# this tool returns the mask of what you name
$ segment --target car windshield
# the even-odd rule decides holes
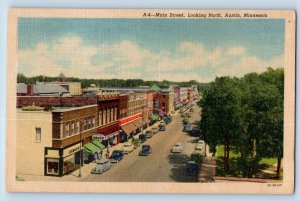
[[[175,147],[180,147],[182,145],[180,144],[176,144]]]
[[[125,144],[124,147],[130,147],[132,145],[128,144]]]

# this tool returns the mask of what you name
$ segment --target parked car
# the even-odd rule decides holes
[[[117,162],[121,161],[124,157],[124,154],[122,150],[115,150],[111,153],[113,154],[109,157],[111,163]]]
[[[172,122],[172,118],[170,117],[163,117],[164,122],[167,124],[171,123]]]
[[[123,149],[124,154],[128,154],[133,151],[134,147],[132,144],[133,143],[127,142],[125,144],[124,142]]]
[[[140,146],[141,142],[141,140],[136,138],[134,138],[132,142],[134,149],[135,149]]]
[[[159,128],[158,127],[154,127],[151,129],[154,134],[156,134],[159,130]]]
[[[199,140],[196,145],[195,148],[195,150],[199,150],[201,153],[205,153],[205,142],[203,140]]]
[[[173,147],[171,151],[173,153],[181,153],[183,150],[183,144],[181,143],[176,143]]]
[[[166,129],[166,125],[162,124],[160,124],[159,127],[159,131],[165,131]]]
[[[191,136],[196,137],[201,137],[201,131],[198,129],[192,129],[192,131],[190,133]]]
[[[192,108],[191,107],[189,111],[192,112],[195,110]]]
[[[91,173],[96,174],[101,174],[106,171],[110,169],[111,165],[111,164],[109,159],[99,159],[101,160],[96,160],[96,166],[92,169]]]
[[[149,138],[150,138],[154,135],[152,130],[150,131],[151,130],[147,130],[145,133],[146,137]]]
[[[189,176],[197,176],[199,172],[199,164],[194,161],[188,161],[188,163],[186,165],[186,174]]]
[[[145,143],[143,142],[147,141],[147,136],[145,134],[141,134],[140,133],[139,138],[141,141],[141,143]]]
[[[183,131],[186,132],[190,132],[192,130],[190,124],[184,124],[184,126]]]
[[[143,145],[140,152],[139,153],[140,156],[148,156],[152,151],[152,147],[151,149],[150,145]]]

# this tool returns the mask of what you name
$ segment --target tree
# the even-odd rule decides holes
[[[239,119],[239,113],[236,107],[239,103],[239,91],[237,87],[238,79],[226,77],[216,78],[216,79],[203,93],[203,97],[199,104],[202,108],[202,118],[200,122],[200,128],[202,131],[207,144],[213,147],[222,144],[224,145],[224,170],[227,174],[229,170],[230,146],[235,144],[236,136],[238,133],[238,128],[240,124]]]

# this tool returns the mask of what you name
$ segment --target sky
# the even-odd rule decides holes
[[[235,76],[240,77],[251,72],[263,72],[268,67],[284,67],[284,19],[278,19],[140,19],[108,19],[46,18],[18,18],[18,72],[28,76],[44,75],[49,76],[57,76],[62,72],[68,77],[103,79],[132,79],[182,81],[195,80],[199,82],[209,82],[220,76]]]

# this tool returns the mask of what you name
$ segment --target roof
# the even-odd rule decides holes
[[[149,90],[152,91],[161,91],[161,88],[157,85],[155,84],[151,86]]]
[[[57,93],[61,94],[65,93],[69,93],[69,91],[61,86],[60,86],[57,84],[51,84],[39,83],[34,85],[33,86],[33,94],[37,95],[38,94],[50,94]],[[18,83],[17,86],[17,93],[27,93],[27,84],[23,83]]]
[[[147,92],[149,91],[149,87],[145,88],[147,87],[100,87],[100,91],[101,90],[105,92],[106,91],[110,91],[125,92],[125,93],[132,92]]]
[[[99,105],[95,104],[93,105],[89,105],[78,107],[74,107],[60,108],[55,109],[51,112],[63,112],[72,111],[80,109],[90,108],[91,107],[95,107]]]
[[[61,78],[65,78],[65,75],[61,72],[58,77]]]
[[[27,85],[24,83],[18,83],[17,86],[17,93],[19,93],[26,94],[27,92]]]
[[[58,93],[60,94],[65,93],[69,93],[69,91],[61,86],[60,86],[56,84],[46,84],[40,83],[38,84],[33,86],[33,93],[36,94],[45,94]]]

